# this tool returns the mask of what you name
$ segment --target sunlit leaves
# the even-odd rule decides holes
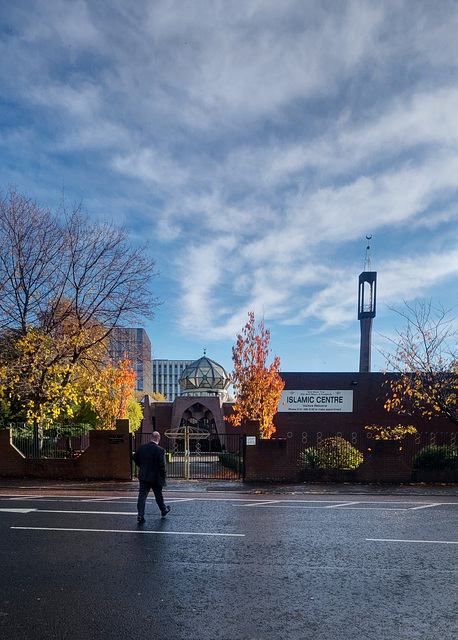
[[[399,312],[406,322],[404,330],[399,332],[394,354],[387,354],[387,367],[398,374],[386,380],[387,393],[384,406],[386,410],[405,415],[411,416],[416,414],[431,418],[435,415],[444,415],[455,424],[458,424],[458,372],[456,346],[456,336],[452,328],[452,321],[445,310],[440,307],[436,307],[431,303],[417,301],[414,306],[405,305],[405,311]]]
[[[411,434],[417,433],[417,429],[411,425],[405,426],[401,424],[398,424],[394,426],[387,426],[369,425],[364,428],[372,433],[373,439],[378,440],[399,440],[403,439],[406,435]]]
[[[232,415],[227,419],[234,425],[239,426],[243,421],[250,420],[259,421],[261,438],[270,438],[275,431],[273,420],[284,387],[284,383],[279,374],[280,360],[277,355],[271,364],[267,364],[270,351],[270,331],[265,328],[262,320],[256,331],[254,312],[250,312],[248,321],[244,327],[241,334],[238,334],[236,346],[232,350],[234,369],[231,377],[236,397]]]
[[[17,412],[31,421],[40,423],[57,419],[70,419],[79,405],[86,405],[108,374],[103,372],[107,365],[107,346],[112,329],[140,317],[152,317],[157,303],[150,289],[152,279],[156,276],[154,260],[149,256],[146,246],[136,248],[130,243],[128,231],[107,223],[95,222],[82,212],[81,205],[68,209],[64,200],[57,213],[46,210],[13,188],[5,194],[0,191],[0,391],[4,388],[3,401],[18,408]],[[117,409],[117,414],[125,414],[124,399]],[[104,418],[104,424],[112,424],[111,418]],[[124,397],[122,387],[116,386],[117,391]]]
[[[108,364],[93,381],[91,387],[86,390],[86,397],[89,399],[99,418],[101,427],[107,429],[114,429],[117,418],[126,418],[128,403],[134,397],[135,381],[135,371],[132,369],[130,360],[125,359],[114,366],[111,360]]]

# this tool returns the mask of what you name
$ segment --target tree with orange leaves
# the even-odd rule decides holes
[[[279,375],[280,359],[277,355],[271,364],[267,366],[267,360],[270,353],[270,331],[264,327],[263,320],[258,326],[259,333],[255,330],[255,312],[248,312],[249,319],[242,330],[237,336],[237,344],[232,349],[232,357],[234,364],[234,370],[231,378],[236,397],[233,412],[227,419],[235,426],[240,426],[242,422],[248,420],[259,421],[261,438],[270,438],[275,431],[273,421],[284,386],[284,382]]]
[[[118,362],[118,366],[116,368],[111,361],[100,373],[98,380],[85,392],[100,421],[101,428],[108,429],[114,429],[116,420],[125,418],[129,400],[134,397],[135,382],[136,376],[135,372],[131,367],[131,362],[127,359]]]

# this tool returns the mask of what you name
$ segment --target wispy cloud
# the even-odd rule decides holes
[[[148,238],[161,266],[167,317],[164,329],[189,340],[206,338],[223,343],[233,339],[251,308],[281,333],[303,324],[306,333],[326,333],[335,346],[354,339],[356,278],[362,264],[366,234],[373,234],[373,250],[379,272],[379,299],[389,303],[446,290],[443,283],[456,283],[458,256],[452,248],[457,242],[458,140],[458,92],[456,88],[458,7],[454,1],[321,2],[248,0],[244,2],[112,1],[97,2],[53,0],[42,4],[24,0],[1,8],[0,80],[4,89],[0,164],[4,178],[52,203],[64,184],[70,196],[83,197],[92,213],[131,225],[137,240]]]

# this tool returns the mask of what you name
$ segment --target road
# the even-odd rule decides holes
[[[458,496],[341,496],[247,495],[219,492],[211,493],[175,492],[165,495],[172,512],[163,521],[154,502],[149,500],[146,524],[136,525],[136,496],[131,493],[101,494],[77,492],[73,495],[0,495],[0,637],[6,640],[76,639],[212,640],[456,640],[458,634]]]

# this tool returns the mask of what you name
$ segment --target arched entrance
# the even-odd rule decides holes
[[[183,411],[178,428],[172,428],[165,432],[163,445],[166,449],[168,460],[168,473],[169,477],[198,478],[239,478],[242,474],[241,456],[242,450],[242,437],[238,434],[222,434],[218,432],[214,415],[211,410],[200,397]],[[226,466],[229,459],[230,466]]]

